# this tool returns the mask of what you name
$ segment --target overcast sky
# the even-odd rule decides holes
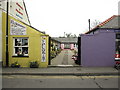
[[[118,13],[118,3],[120,0],[24,0],[26,5],[29,18],[32,26],[40,30],[40,31],[44,31],[48,34],[53,37],[63,36],[64,34],[64,32],[69,33],[75,34],[78,35],[82,33],[85,33],[88,29],[88,19],[91,19],[91,22],[95,20],[103,21],[114,15],[117,15]]]

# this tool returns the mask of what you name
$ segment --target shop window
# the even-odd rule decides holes
[[[17,56],[28,56],[28,38],[14,38],[14,55]]]

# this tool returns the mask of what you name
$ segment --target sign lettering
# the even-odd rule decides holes
[[[42,53],[41,56],[42,54],[41,62],[46,62],[46,38],[47,37],[43,36],[41,42],[42,40],[42,45],[41,43],[42,47]]]
[[[26,27],[11,19],[10,28],[11,26],[10,34],[13,35],[26,35]]]

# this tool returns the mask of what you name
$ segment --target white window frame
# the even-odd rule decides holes
[[[18,56],[19,55],[15,53],[15,48],[17,47],[24,48],[22,47],[27,47],[28,49],[28,54],[24,54],[23,56],[28,56],[29,54],[29,38],[27,37],[14,37],[13,40],[13,54],[14,56]],[[15,39],[28,39],[28,45],[26,46],[15,46]],[[21,51],[22,53],[22,48]]]

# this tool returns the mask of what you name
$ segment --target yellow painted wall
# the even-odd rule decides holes
[[[2,9],[0,7],[0,63],[2,60]],[[1,1],[0,3],[1,5]]]
[[[46,35],[44,36],[47,36],[46,41],[47,39],[47,43],[46,50],[47,48],[46,52],[47,50],[46,54],[47,53],[46,57],[47,55],[46,59],[47,58],[46,62],[42,63],[41,60],[41,36],[43,35],[45,35],[40,32],[34,29],[27,25],[25,25],[25,24],[10,16],[9,17],[9,37],[8,35],[9,41],[9,66],[13,63],[17,61],[21,66],[22,67],[29,67],[29,62],[32,61],[37,61],[39,62],[39,66],[42,67],[47,67],[48,65],[48,47],[49,49],[48,44],[48,37],[50,36]],[[28,48],[28,56],[30,57],[13,57],[13,38],[16,37],[28,37],[28,45],[29,43]],[[15,21],[16,21],[21,24],[27,28],[26,31],[27,29],[27,35],[10,35],[10,21],[11,19]],[[6,22],[6,15],[3,11],[2,15],[3,17],[2,25],[3,23],[3,29],[2,27],[3,33],[3,65],[5,66],[6,59],[5,56],[6,58],[5,53],[6,49],[5,48],[6,44],[5,46],[5,37],[6,25],[5,20]]]
[[[5,45],[6,37],[5,39],[6,35],[6,14],[4,13],[2,13],[2,45],[3,43],[2,48],[2,56],[3,66],[7,65],[6,64],[6,43]]]

